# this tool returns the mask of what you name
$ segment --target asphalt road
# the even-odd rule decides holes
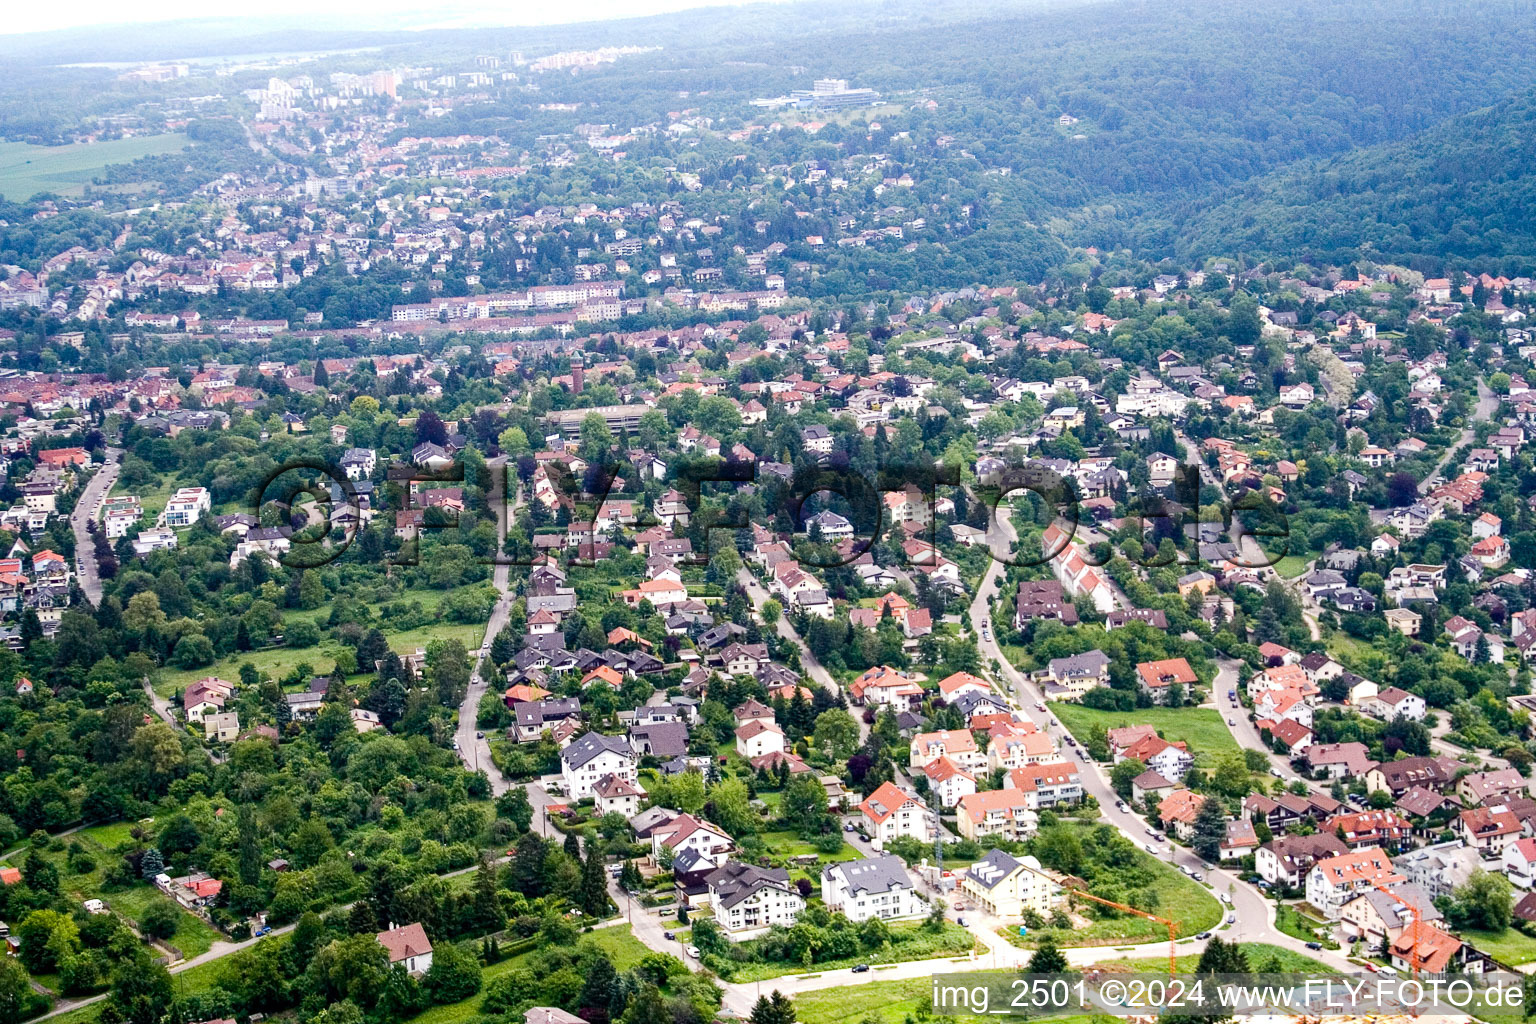
[[[1477,382],[1477,393],[1478,399],[1471,417],[1456,443],[1449,447],[1430,474],[1419,484],[1419,493],[1427,494],[1437,486],[1443,478],[1444,472],[1450,460],[1459,449],[1471,443],[1475,437],[1477,425],[1490,419],[1500,405],[1500,398],[1488,388],[1480,376]]]
[[[98,467],[86,485],[70,517],[76,548],[76,574],[82,590],[92,605],[99,604],[102,591],[93,541],[87,527],[95,518],[97,507],[111,489],[119,474],[121,450],[108,448],[106,454],[106,462]]]
[[[499,564],[493,568],[493,582],[499,594],[488,622],[482,645],[475,657],[471,680],[460,708],[455,733],[455,748],[464,764],[474,771],[484,770],[489,778],[493,794],[499,796],[511,787],[493,764],[487,740],[480,735],[476,723],[478,705],[489,686],[481,677],[481,670],[486,661],[491,641],[507,623],[513,595],[510,590],[510,566]],[[520,484],[511,502],[497,502],[498,553],[506,538],[510,516],[523,498]],[[544,815],[543,808],[549,801],[541,786],[529,785],[530,802],[535,802],[536,822],[542,822]],[[507,459],[502,456],[488,461],[494,479],[504,488],[507,481]],[[539,797],[544,798],[543,804],[536,802]]]
[[[983,661],[996,662],[999,678],[1007,683],[1005,693],[1023,714],[1054,738],[1063,756],[1078,764],[1086,791],[1098,800],[1102,817],[1138,845],[1173,866],[1189,866],[1204,873],[1207,885],[1216,893],[1226,893],[1233,902],[1229,911],[1237,920],[1221,934],[1226,938],[1270,943],[1342,967],[1347,961],[1335,954],[1307,949],[1305,943],[1279,931],[1274,925],[1274,906],[1261,892],[1225,870],[1209,868],[1190,851],[1149,837],[1147,824],[1138,816],[1120,809],[1105,770],[1067,742],[1068,731],[1046,709],[1043,692],[1004,657],[989,622],[988,600],[1004,566],[995,560],[984,575],[971,609],[971,620],[980,631],[979,642]],[[989,542],[995,555],[1005,555],[1016,536],[1004,507],[989,531]],[[1218,679],[1218,701],[1225,701],[1226,686]],[[1286,780],[1296,777],[1287,767],[1282,770]],[[1235,686],[1235,666],[1231,675]],[[1098,949],[1100,958],[1107,951]]]

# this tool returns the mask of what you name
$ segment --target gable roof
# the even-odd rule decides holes
[[[397,963],[412,957],[431,953],[433,948],[421,923],[414,923],[377,933],[376,938],[388,953],[390,963]]]

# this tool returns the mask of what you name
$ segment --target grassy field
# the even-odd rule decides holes
[[[317,675],[327,675],[334,666],[336,654],[342,646],[327,637],[314,647],[304,648],[281,647],[234,654],[202,668],[189,670],[166,668],[161,671],[154,690],[163,697],[168,697],[192,682],[211,675],[234,681],[238,680],[241,665],[251,663],[260,673],[280,679],[288,674],[300,663],[308,663]],[[425,648],[433,639],[459,639],[473,657],[484,636],[484,625],[441,622],[401,632],[383,631],[391,649],[403,657]],[[319,611],[290,613],[297,616],[320,615]],[[363,673],[353,678],[362,678],[373,674]],[[435,595],[438,602],[442,595]]]
[[[1536,938],[1511,927],[1500,933],[1463,928],[1458,934],[1469,943],[1500,961],[1511,966],[1518,966],[1536,962]]]
[[[1256,969],[1261,961],[1267,961],[1271,955],[1277,957],[1283,972],[1326,972],[1332,970],[1321,962],[1309,957],[1266,943],[1242,943],[1241,948],[1248,958],[1250,968]],[[1166,969],[1168,959],[1164,956],[1157,957],[1129,958],[1103,961],[1092,966],[1100,969],[1123,972],[1142,971],[1162,971]],[[1199,961],[1198,952],[1178,955],[1175,962],[1175,969],[1181,973],[1193,972]]]
[[[167,941],[179,950],[187,960],[207,952],[215,941],[223,937],[201,918],[183,910],[178,916],[177,932]],[[158,902],[175,903],[150,886],[141,886],[134,889],[107,894],[106,900],[113,911],[137,924],[151,904]]]
[[[1177,922],[1177,937],[1186,938],[1215,927],[1222,920],[1222,907],[1208,889],[1169,866],[1138,851],[1138,858],[1143,866],[1150,864],[1157,878],[1151,889],[1157,895],[1156,914]],[[999,928],[997,932],[1011,943],[1022,948],[1035,948],[1041,939],[1048,937],[1059,946],[1121,945],[1159,940],[1167,937],[1166,926],[1143,918],[1128,915],[1111,919],[1093,920],[1089,925],[1068,930],[1047,928],[1033,931],[1027,936],[1020,936],[1016,927]]]
[[[1302,575],[1311,556],[1304,556],[1296,554],[1287,554],[1275,563],[1274,568],[1282,577],[1293,579]]]
[[[0,194],[10,201],[22,201],[39,192],[54,192],[64,195],[80,195],[87,183],[109,164],[127,163],[144,156],[164,154],[181,150],[188,144],[188,138],[180,133],[93,143],[85,143],[54,147],[12,142],[0,143]]]
[[[125,890],[105,891],[102,886],[103,873],[114,858],[112,851],[117,845],[129,839],[130,823],[123,822],[86,829],[65,839],[66,845],[77,841],[95,862],[95,868],[90,872],[77,873],[70,870],[66,850],[45,851],[43,855],[58,869],[62,891],[76,901],[100,897],[120,916],[136,925],[151,904],[158,901],[170,903],[178,909],[178,929],[170,941],[187,959],[204,953],[222,936],[199,917],[181,908],[147,882]],[[25,852],[17,852],[11,859],[17,866],[25,858]]]
[[[851,985],[802,993],[793,997],[799,1024],[843,1024],[847,1022],[878,1021],[882,1024],[901,1024],[916,1019],[926,1019],[932,1005],[933,978],[923,977]],[[946,983],[955,985],[986,984],[994,988],[1005,975],[998,972],[966,972],[946,975]],[[980,1014],[958,1013],[951,1009],[934,1012],[944,1020],[964,1024],[979,1024],[997,1017]],[[1093,1019],[1085,1014],[1049,1018],[1056,1024],[1088,1024]]]
[[[1320,936],[1315,925],[1293,907],[1281,904],[1277,909],[1276,927],[1286,935],[1306,941],[1317,941],[1332,942],[1326,937],[1330,929],[1323,928],[1324,935]]]
[[[495,978],[508,973],[527,962],[535,954],[527,953],[483,968],[481,991],[462,1001],[433,1007],[408,1020],[408,1024],[455,1024],[480,1017],[480,1005],[485,989]],[[651,951],[633,936],[629,924],[595,930],[582,936],[581,942],[594,944],[606,952],[617,970],[623,972],[635,966]]]
[[[861,854],[845,842],[837,852],[831,854],[821,853],[810,843],[800,839],[797,833],[790,831],[763,832],[761,837],[772,854],[779,856],[805,856],[816,855],[822,864],[859,859]]]
[[[1096,726],[1112,728],[1130,725],[1151,724],[1169,742],[1185,741],[1198,758],[1233,752],[1239,750],[1219,712],[1210,708],[1153,708],[1124,712],[1103,711],[1065,702],[1058,702],[1052,706],[1053,712],[1080,742],[1085,742],[1091,730]]]
[[[940,1015],[932,1007],[933,978],[923,977],[848,985],[802,993],[794,997],[798,1020],[803,1024],[842,1024],[846,1022],[871,1020],[887,1024],[902,1024],[915,1019],[927,1019],[927,1014]],[[1242,947],[1252,966],[1274,954],[1285,971],[1326,971],[1325,964],[1264,943],[1244,943]],[[1166,970],[1167,958],[1105,960],[1094,967],[1114,972]],[[999,979],[1007,976],[1000,972],[964,972],[946,975],[947,983],[957,985],[987,984],[996,991]],[[980,1014],[956,1013],[951,1009],[941,1017],[957,1024],[976,1024],[996,1017]],[[1193,972],[1198,962],[1198,954],[1184,954],[1176,959],[1176,970],[1182,973]],[[1096,1018],[1085,1015],[1049,1016],[1053,1024],[1088,1024]]]
[[[947,921],[943,933],[931,935],[922,931],[922,922],[891,924],[894,941],[890,947],[874,952],[864,952],[852,957],[818,963],[811,970],[828,971],[851,967],[858,963],[885,964],[950,957],[962,957],[978,947],[975,938],[965,927]],[[732,964],[730,980],[737,983],[764,981],[788,975],[806,973],[807,969],[799,963],[764,963]],[[906,942],[898,941],[904,934],[913,936]]]

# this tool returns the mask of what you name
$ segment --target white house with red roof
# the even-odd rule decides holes
[[[1526,836],[1505,847],[1502,856],[1503,872],[1512,884],[1519,888],[1528,890],[1536,887],[1536,838]]]
[[[411,975],[425,974],[431,968],[433,957],[433,947],[420,922],[378,932],[376,938],[387,952],[390,965],[402,964]]]
[[[953,703],[966,693],[991,694],[991,688],[987,681],[964,671],[953,674],[939,681],[938,685],[940,694],[947,703]]]
[[[907,710],[920,702],[923,696],[923,690],[920,684],[922,676],[906,673],[884,665],[866,670],[849,685],[849,695],[854,702],[870,706],[888,706],[898,710]]]
[[[903,791],[891,782],[885,782],[859,805],[866,832],[877,847],[899,836],[908,836],[923,842],[932,841],[935,826],[932,811],[916,797]]]
[[[937,797],[941,806],[947,808],[953,808],[963,797],[976,792],[975,777],[946,756],[941,756],[928,762],[922,769],[931,790]]]
[[[782,753],[785,749],[785,735],[782,729],[773,721],[761,719],[752,719],[735,730],[735,746],[738,753],[749,760],[773,753]]]
[[[930,762],[942,757],[947,757],[961,767],[973,772],[986,769],[987,757],[978,748],[974,738],[968,730],[942,730],[934,732],[921,733],[914,736],[909,746],[909,767],[920,770]]]

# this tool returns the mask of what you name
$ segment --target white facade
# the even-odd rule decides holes
[[[874,918],[895,920],[924,917],[930,908],[918,895],[901,859],[892,855],[829,865],[822,872],[822,898],[829,910],[842,913],[851,921],[858,923]]]

